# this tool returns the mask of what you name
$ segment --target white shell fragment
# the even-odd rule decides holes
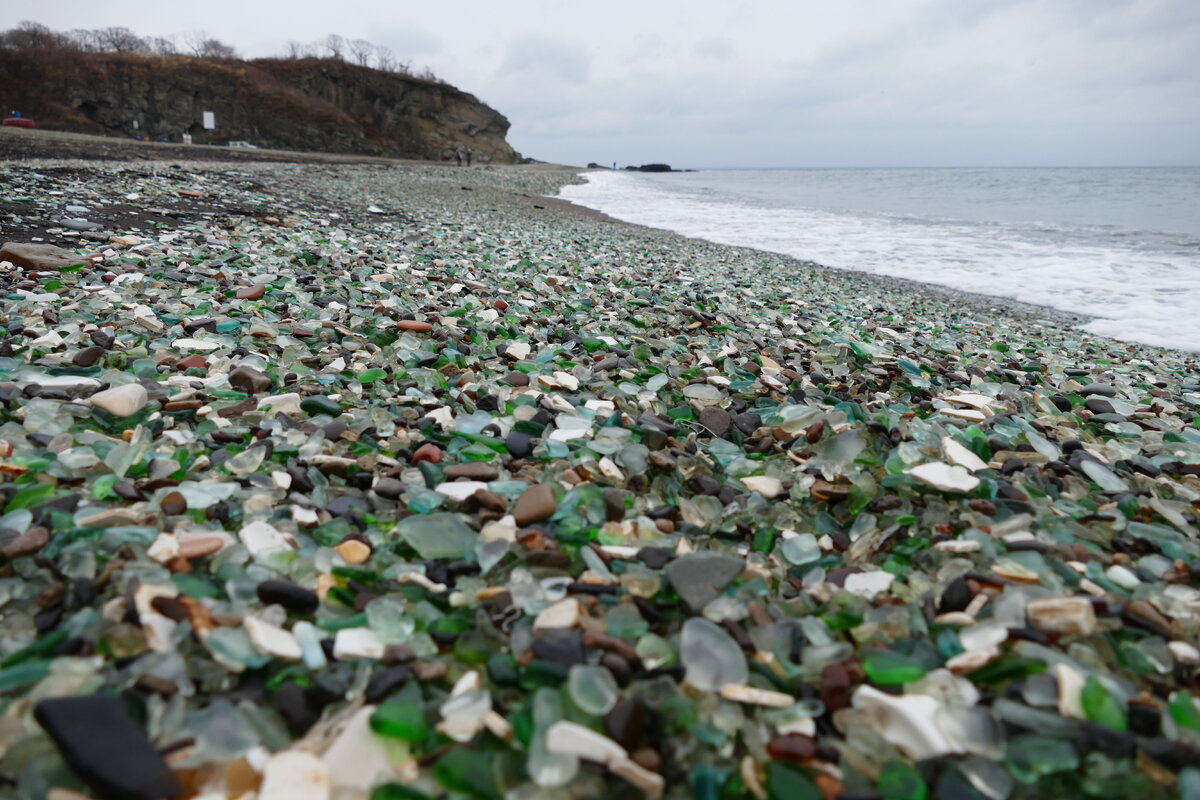
[[[907,474],[929,485],[942,491],[958,493],[966,493],[975,489],[980,483],[979,479],[974,477],[963,466],[951,465],[941,462],[931,462],[908,469]]]
[[[546,731],[546,746],[550,752],[563,755],[573,755],[582,759],[605,765],[609,765],[615,761],[629,757],[627,751],[615,741],[577,723],[563,720],[556,722]]]
[[[948,741],[933,721],[941,704],[932,697],[917,694],[900,696],[889,695],[864,684],[857,689],[851,699],[852,706],[857,709],[871,709],[877,713],[881,723],[878,731],[888,741],[903,751],[911,758],[918,761],[960,751]]]
[[[541,611],[535,619],[533,626],[534,630],[558,629],[573,628],[579,624],[580,612],[578,601],[573,598],[567,597],[553,604]]]
[[[743,684],[725,684],[720,691],[720,695],[730,701],[754,705],[776,708],[790,708],[795,702],[795,698],[787,693],[761,689]]]
[[[328,800],[332,790],[329,768],[314,754],[298,750],[286,750],[275,754],[267,761],[263,774],[263,782],[258,794],[259,800]]]
[[[768,499],[772,499],[778,495],[783,491],[783,486],[781,481],[777,477],[765,476],[753,476],[742,478],[742,482],[749,490],[758,492]]]
[[[334,657],[339,660],[344,660],[358,658],[370,658],[377,659],[382,658],[385,647],[383,643],[372,629],[360,627],[358,628],[345,628],[338,631],[336,635],[334,647]]]
[[[944,454],[953,463],[973,472],[989,468],[987,464],[974,453],[951,437],[947,436],[941,441]]]

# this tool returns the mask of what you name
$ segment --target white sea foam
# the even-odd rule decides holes
[[[586,184],[565,187],[560,196],[623,220],[666,229],[714,242],[769,250],[835,267],[905,278],[1047,306],[1096,318],[1082,327],[1094,333],[1183,350],[1200,351],[1200,169],[1181,172],[1154,170],[861,170],[706,171],[699,173],[656,175],[622,172],[588,172]]]

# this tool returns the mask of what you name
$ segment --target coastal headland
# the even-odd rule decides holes
[[[155,145],[7,130],[0,135],[0,237],[0,295],[0,557],[1,774],[22,798],[60,787],[127,797],[257,794],[261,798],[500,796],[559,788],[576,797],[1172,797],[1196,775],[1200,718],[1191,696],[1197,669],[1200,476],[1200,384],[1195,355],[1116,341],[1078,331],[1071,316],[631,226],[550,197],[579,171],[552,165],[457,167],[409,161]],[[99,719],[127,746],[120,764],[74,726]]]

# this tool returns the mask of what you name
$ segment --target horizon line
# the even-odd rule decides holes
[[[711,170],[804,170],[837,169],[847,170],[888,169],[1193,169],[1200,168],[1200,163],[1186,164],[1017,164],[997,165],[977,164],[935,165],[832,165],[810,166],[801,165],[779,166],[692,166],[678,167],[671,165],[672,172]],[[581,169],[597,169],[620,172],[638,172],[638,165],[628,165],[614,168],[602,164],[596,167],[564,164],[560,166]],[[667,162],[645,162],[646,164]]]

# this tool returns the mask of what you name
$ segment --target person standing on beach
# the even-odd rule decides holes
[[[457,166],[460,167],[463,165],[463,157],[464,155],[461,147],[457,149],[455,154],[456,158]]]
[[[471,167],[473,155],[471,148],[467,148],[465,152],[466,160],[466,166]]]

